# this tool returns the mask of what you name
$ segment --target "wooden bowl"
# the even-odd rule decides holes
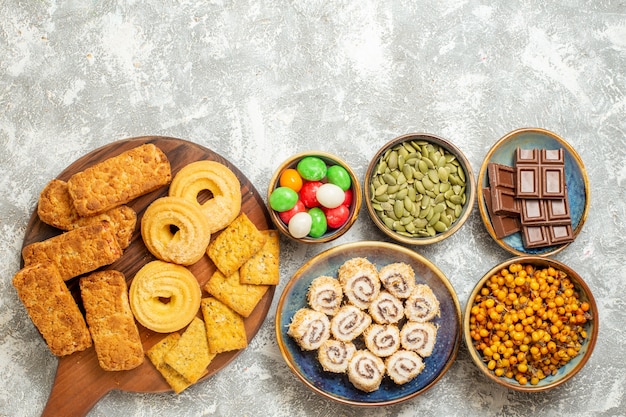
[[[581,276],[568,266],[556,260],[539,256],[524,256],[511,258],[497,265],[485,274],[476,285],[470,295],[465,307],[463,325],[463,336],[472,360],[480,370],[483,375],[493,382],[516,391],[533,392],[545,391],[557,387],[570,379],[582,369],[589,359],[596,343],[599,325],[598,318],[598,309],[591,291]],[[586,336],[581,342],[581,347],[577,354],[566,364],[559,367],[555,374],[550,375],[534,384],[529,383],[521,384],[516,379],[496,375],[494,370],[488,369],[488,361],[485,357],[484,351],[479,351],[475,345],[481,342],[472,338],[471,323],[472,310],[476,299],[484,285],[495,275],[499,274],[503,268],[509,268],[512,264],[531,265],[536,269],[553,268],[564,272],[573,284],[574,290],[578,295],[579,302],[586,302],[590,307],[586,314],[587,320],[584,324],[575,324],[563,319],[564,325],[570,325],[573,330],[577,325],[586,332]],[[540,340],[536,342],[531,338],[526,358],[531,358],[532,346],[548,346],[548,342]],[[496,299],[496,304],[501,303],[491,292],[482,296]],[[505,306],[505,310],[512,311],[513,309]],[[534,313],[535,321],[539,313]],[[564,342],[556,340],[557,345]],[[532,369],[532,363],[527,366]],[[525,342],[522,338],[521,345]]]
[[[460,149],[450,142],[440,137],[425,133],[413,133],[397,137],[388,142],[374,155],[367,169],[364,181],[365,202],[371,219],[380,230],[388,236],[399,242],[411,245],[426,245],[442,241],[460,229],[469,216],[473,208],[476,195],[476,185],[471,165]],[[434,230],[438,222],[429,222],[433,218],[430,214],[424,217],[420,211],[432,208],[433,195],[437,195],[434,191],[426,190],[426,194],[417,186],[418,178],[410,179],[406,181],[408,189],[413,188],[417,191],[417,200],[412,203],[420,204],[420,210],[414,210],[410,217],[414,219],[420,218],[428,221],[426,232],[419,230],[420,235],[408,230],[409,226],[402,223],[408,220],[408,209],[400,218],[389,211],[391,207],[380,201],[379,190],[380,177],[385,170],[389,174],[390,169],[383,170],[380,166],[381,161],[391,152],[401,144],[431,144],[437,149],[441,149],[453,158],[458,167],[452,168],[463,172],[465,177],[463,187],[465,194],[465,200],[455,214],[455,217],[445,229]],[[451,206],[446,206],[450,201],[446,191],[445,199],[439,202],[444,204],[444,211],[441,216],[449,209],[454,210]],[[435,177],[436,182],[448,182],[447,188],[451,184],[453,175],[449,174],[450,180],[439,180]],[[420,150],[415,152],[420,160],[433,159],[420,154]],[[437,171],[437,167],[432,167],[428,163],[428,171]],[[412,224],[419,222],[424,220],[413,220]],[[410,156],[413,151],[408,150]],[[375,177],[379,177],[378,184]],[[433,187],[441,186],[437,183]]]
[[[312,237],[309,235],[302,237],[294,237],[289,230],[289,225],[282,220],[278,212],[268,206],[269,214],[272,221],[278,230],[286,236],[295,241],[308,244],[321,243],[326,243],[338,238],[347,232],[357,219],[360,209],[362,200],[360,183],[356,174],[348,164],[340,158],[332,154],[322,151],[309,151],[296,154],[281,163],[274,173],[269,183],[267,195],[267,201],[269,206],[270,197],[273,191],[280,186],[280,178],[282,173],[288,169],[296,169],[297,165],[303,158],[311,156],[317,157],[323,160],[328,167],[335,165],[342,166],[348,172],[351,181],[350,190],[352,196],[347,220],[339,228],[333,228],[329,227],[323,235],[319,237]],[[320,182],[328,182],[325,178]]]

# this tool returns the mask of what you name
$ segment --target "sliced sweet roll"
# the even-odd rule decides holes
[[[345,373],[347,369],[350,360],[357,350],[355,346],[352,342],[344,342],[333,339],[329,339],[322,343],[322,344],[318,350],[318,359],[324,370],[328,372],[339,373]]]
[[[386,265],[379,270],[379,277],[384,288],[398,298],[405,299],[409,297],[415,287],[415,274],[413,268],[405,263],[399,262]]]
[[[409,382],[415,378],[424,369],[425,365],[421,357],[416,352],[405,350],[399,350],[385,360],[386,374],[397,384],[401,385]]]
[[[341,307],[339,311],[330,321],[330,329],[334,338],[341,341],[348,342],[353,340],[362,334],[365,329],[371,324],[372,320],[370,316],[364,311],[352,305],[348,304]]]
[[[400,346],[400,329],[395,325],[389,325],[373,324],[364,331],[364,341],[367,348],[373,353],[379,357],[388,357],[397,351]]]
[[[319,276],[312,281],[307,294],[308,302],[311,308],[317,311],[321,312],[330,316],[334,316],[340,309],[343,299],[343,291],[341,285],[337,279],[327,276]]]
[[[324,341],[329,339],[330,335],[330,322],[327,316],[323,313],[307,308],[302,308],[295,313],[289,326],[287,334],[293,338],[303,350],[314,350],[319,348]]]
[[[370,304],[379,294],[381,285],[377,269],[375,265],[365,258],[352,258],[340,266],[338,270],[338,279],[342,286],[344,294],[347,296],[349,302],[362,309],[367,309]]]
[[[358,350],[353,356],[348,365],[347,374],[349,381],[359,390],[367,392],[373,392],[379,388],[385,373],[385,365],[383,360],[368,350]]]
[[[424,358],[431,355],[436,342],[437,332],[437,327],[433,324],[429,322],[424,322],[426,323],[409,321],[405,323],[400,332],[400,339],[402,348],[415,352]]]
[[[405,302],[405,314],[407,319],[411,321],[426,322],[431,320],[437,316],[440,312],[438,299],[429,286],[424,284],[418,284]]]
[[[376,299],[373,300],[368,309],[369,312],[374,322],[381,324],[394,324],[399,322],[404,316],[404,306],[401,300],[387,291],[383,290]]]

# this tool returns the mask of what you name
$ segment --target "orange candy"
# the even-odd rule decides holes
[[[293,189],[295,192],[299,192],[302,187],[303,183],[302,178],[296,169],[289,168],[283,171],[279,179],[279,185]]]

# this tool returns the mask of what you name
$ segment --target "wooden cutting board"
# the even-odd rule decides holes
[[[160,392],[171,391],[169,386],[147,358],[141,366],[130,371],[108,372],[100,368],[93,346],[88,350],[60,358],[53,386],[42,416],[84,416],[107,393],[112,390],[135,392]],[[66,181],[75,173],[103,160],[145,143],[153,143],[167,154],[174,175],[184,166],[192,162],[205,159],[217,161],[229,167],[237,176],[241,184],[242,200],[242,210],[260,230],[272,229],[268,211],[262,197],[247,178],[231,163],[216,153],[200,145],[184,140],[166,137],[145,136],[117,141],[93,151],[69,165],[57,178]],[[102,269],[114,269],[125,273],[129,285],[136,272],[145,264],[156,259],[143,244],[140,232],[140,221],[148,205],[157,198],[167,195],[168,187],[164,187],[156,191],[140,197],[129,204],[138,214],[137,225],[130,245],[118,261]],[[244,320],[248,341],[254,337],[261,326],[269,310],[276,289],[272,286],[266,293],[250,316]],[[41,222],[34,209],[26,230],[23,246],[57,235],[60,231]],[[204,256],[200,261],[189,267],[202,287],[216,269],[208,256]],[[241,351],[218,354],[208,367],[208,373],[201,381],[210,377],[230,363]],[[145,351],[165,336],[138,325]],[[69,288],[82,310],[77,277],[67,282]]]

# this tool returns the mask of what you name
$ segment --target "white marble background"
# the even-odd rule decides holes
[[[283,240],[281,283],[267,319],[251,346],[222,372],[178,395],[111,392],[90,412],[89,416],[414,416],[524,416],[626,416],[626,301],[625,245],[626,129],[626,3],[622,0],[544,2],[537,0],[489,2],[475,0],[305,1],[262,0],[220,1],[21,1],[0,1],[0,171],[0,321],[0,416],[38,416],[51,390],[56,365],[18,300],[10,281],[20,264],[20,250],[27,222],[42,187],[74,159],[111,141],[133,136],[164,135],[188,139],[213,149],[237,165],[264,195],[270,175],[280,160],[300,150],[320,149],[337,154],[350,162],[362,179],[369,159],[383,143],[405,132],[424,131],[443,135],[465,152],[477,174],[484,155],[497,139],[517,127],[536,126],[551,130],[568,140],[581,155],[590,177],[592,199],[589,217],[578,240],[554,257],[577,269],[589,283],[599,304],[600,334],[594,354],[578,376],[558,389],[533,396],[506,390],[486,381],[472,364],[464,345],[451,369],[437,385],[424,394],[399,405],[375,409],[353,408],[325,400],[307,389],[286,367],[276,344],[273,326],[278,295],[293,272],[309,257],[334,244],[364,239],[382,239],[364,212],[350,232],[330,245],[304,247]],[[492,266],[510,256],[489,238],[475,209],[467,224],[447,242],[417,250],[438,265],[451,280],[463,307],[475,282]]]

